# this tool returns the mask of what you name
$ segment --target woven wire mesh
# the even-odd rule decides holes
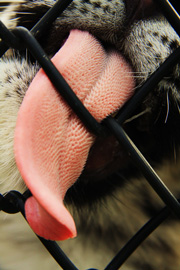
[[[105,268],[107,270],[113,270],[118,269],[141,243],[172,213],[180,218],[180,203],[168,189],[139,150],[128,136],[122,126],[124,122],[132,113],[154,87],[159,83],[162,78],[168,74],[169,69],[179,62],[180,58],[180,47],[177,48],[160,66],[137,91],[135,95],[131,98],[119,112],[115,118],[109,117],[99,124],[84,106],[49,59],[48,56],[44,57],[45,53],[36,39],[37,34],[43,35],[43,33],[46,29],[47,25],[50,25],[59,15],[73,0],[59,0],[53,6],[30,31],[23,27],[18,27],[12,31],[8,30],[2,22],[0,22],[0,57],[4,54],[9,47],[17,49],[27,48],[42,67],[58,91],[81,120],[87,128],[97,136],[104,136],[108,129],[112,133],[130,154],[131,157],[143,174],[149,183],[166,205],[164,208],[151,219],[134,235]],[[6,194],[0,196],[0,209],[8,213],[14,213],[21,212],[25,217],[24,208],[25,200],[31,195],[29,191],[22,194],[16,191],[11,191]],[[40,237],[40,240],[58,263],[64,269],[77,269],[75,266],[56,243],[52,241],[48,241]],[[179,36],[180,34],[180,19],[178,14],[169,1],[163,0],[156,0],[162,11]],[[175,5],[176,2],[171,1]]]

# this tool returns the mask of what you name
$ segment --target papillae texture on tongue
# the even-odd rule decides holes
[[[21,106],[18,115],[17,123],[15,131],[14,146],[15,157],[18,168],[27,186],[32,193],[32,197],[27,200],[25,204],[25,212],[27,220],[34,231],[39,235],[47,239],[56,240],[62,240],[76,236],[76,228],[72,217],[63,204],[63,200],[67,190],[73,185],[80,175],[86,162],[89,150],[94,140],[94,136],[88,131],[62,98],[56,91],[42,68],[37,74],[28,89]],[[100,121],[110,114],[116,111],[132,94],[134,87],[134,82],[132,76],[132,71],[122,56],[114,51],[106,52],[98,41],[87,32],[82,32],[78,30],[72,30],[67,40],[63,46],[51,60],[86,107],[95,118]]]

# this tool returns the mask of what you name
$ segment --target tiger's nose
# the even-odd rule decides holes
[[[126,8],[127,20],[129,24],[132,24],[133,21],[148,17],[154,14],[156,10],[155,5],[153,0],[126,0],[125,2]]]

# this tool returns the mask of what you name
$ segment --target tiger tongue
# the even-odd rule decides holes
[[[63,204],[63,200],[67,190],[77,180],[83,169],[88,155],[89,150],[94,140],[94,136],[90,134],[54,88],[44,71],[41,69],[37,74],[29,87],[19,111],[15,130],[14,147],[15,157],[18,168],[27,186],[34,195],[26,201],[25,208],[26,217],[31,227],[37,234],[47,239],[56,240],[62,240],[76,236],[76,228],[72,217]],[[115,111],[132,95],[134,84],[131,74],[131,69],[121,55],[113,51],[107,53],[96,39],[88,33],[77,30],[72,30],[68,38],[63,46],[52,59],[54,64],[93,116],[99,121]]]

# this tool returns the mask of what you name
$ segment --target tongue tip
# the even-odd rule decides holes
[[[31,197],[26,201],[25,206],[25,210],[26,218],[30,226],[35,233],[39,236],[48,240],[61,241],[76,237],[77,234],[76,229],[73,218],[71,216],[65,207],[61,207],[61,218],[58,220],[56,219],[44,210],[39,204],[34,197]]]
[[[47,230],[44,228],[40,228],[40,230],[37,229],[37,225],[34,229],[32,227],[34,226],[31,224],[29,224],[33,230],[37,235],[47,240],[56,241],[62,241],[67,240],[71,238],[75,238],[76,236],[76,232],[71,231],[67,226],[61,225],[59,225],[58,230],[56,232]]]
[[[75,238],[77,234],[68,228],[67,227],[67,226],[61,224],[60,226],[59,224],[58,230],[56,232],[47,230],[44,228],[39,231],[37,229],[33,230],[37,235],[47,240],[56,241],[62,241],[67,240],[71,238]],[[30,225],[32,228],[31,224]]]
[[[51,231],[47,230],[44,228],[39,231],[37,229],[37,232],[35,231],[36,234],[41,237],[47,240],[56,241],[63,241],[71,238],[75,238],[77,234],[75,229],[75,231],[71,230],[66,226],[62,224],[61,224],[57,227],[59,228],[55,231]]]

